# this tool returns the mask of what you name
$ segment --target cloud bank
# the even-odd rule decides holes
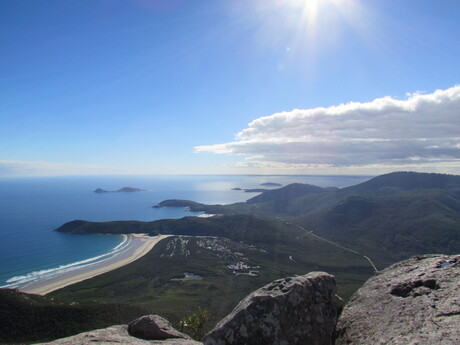
[[[352,102],[324,108],[298,109],[259,118],[249,123],[248,127],[237,134],[234,141],[228,143],[194,147],[196,152],[211,152],[219,154],[242,155],[247,156],[240,166],[291,168],[350,168],[388,166],[393,168],[412,166],[446,165],[460,167],[460,85],[444,90],[438,90],[430,94],[417,93],[408,95],[407,99],[401,100],[390,97],[379,98],[367,103]]]

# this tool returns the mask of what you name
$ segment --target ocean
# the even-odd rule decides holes
[[[126,243],[126,236],[118,235],[71,235],[52,231],[66,222],[77,219],[93,221],[128,220],[150,221],[168,218],[172,219],[200,215],[181,208],[151,208],[165,199],[186,199],[208,204],[225,204],[243,201],[258,194],[232,190],[232,188],[263,188],[260,183],[271,182],[285,185],[296,182],[313,184],[322,187],[343,187],[358,184],[370,178],[361,176],[279,175],[272,176],[260,175],[224,175],[220,176],[114,176],[80,177],[0,178],[0,287],[20,288],[28,283],[99,261],[117,253]],[[96,188],[112,191],[123,187],[132,187],[146,190],[133,193],[93,193]]]

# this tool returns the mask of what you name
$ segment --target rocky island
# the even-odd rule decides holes
[[[125,193],[138,192],[145,191],[145,190],[137,188],[129,187],[124,187],[114,191],[109,191],[99,188],[98,187],[95,191],[94,189],[94,193]]]

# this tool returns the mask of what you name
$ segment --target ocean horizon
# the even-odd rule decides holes
[[[268,182],[278,183],[284,186],[291,183],[307,183],[322,187],[344,187],[354,185],[368,180],[370,176],[290,175],[185,175],[181,176],[102,176],[68,177],[0,178],[0,245],[0,287],[19,288],[32,282],[98,262],[116,254],[127,245],[127,235],[73,235],[52,231],[67,222],[78,219],[92,221],[130,220],[151,221],[162,219],[172,219],[201,215],[182,208],[153,208],[153,206],[166,199],[186,199],[208,204],[226,204],[244,201],[258,194],[231,189],[236,188],[248,189],[265,187],[260,184]],[[108,191],[115,191],[123,187],[132,187],[146,190],[141,192],[107,193],[93,193],[98,187]]]

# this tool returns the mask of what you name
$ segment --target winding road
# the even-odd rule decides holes
[[[373,269],[375,273],[379,273],[379,271],[375,265],[369,257],[356,251],[349,248],[343,246],[335,242],[334,242],[322,237],[315,234],[313,232],[306,229],[298,224],[286,222],[287,225],[294,225],[316,238],[331,244],[345,250],[360,256],[364,258],[369,262]]]

